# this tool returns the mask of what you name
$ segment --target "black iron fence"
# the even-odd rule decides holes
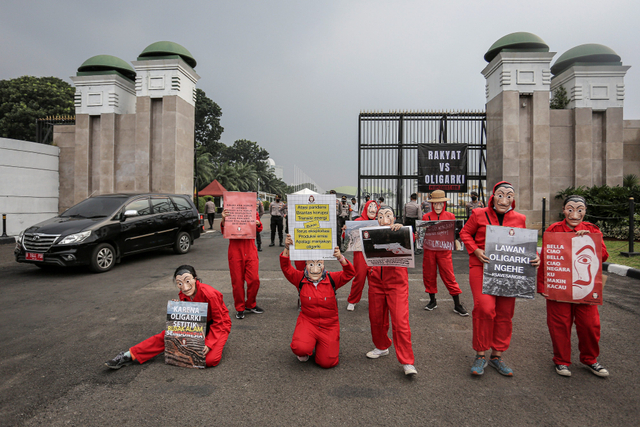
[[[383,196],[386,204],[394,208],[399,219],[403,214],[402,209],[412,193],[418,194],[418,202],[426,200],[427,194],[418,192],[418,145],[425,143],[462,143],[468,145],[468,170],[467,177],[468,193],[446,192],[450,200],[447,209],[460,218],[466,218],[465,206],[470,200],[469,193],[473,191],[477,192],[481,201],[485,204],[486,172],[486,112],[367,112],[359,114],[358,197],[361,202],[367,193],[373,200]]]
[[[36,142],[51,145],[53,142],[53,130],[55,125],[71,124],[71,125],[75,124],[75,116],[51,116],[46,118],[36,119]]]

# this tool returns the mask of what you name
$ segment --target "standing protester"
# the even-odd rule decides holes
[[[367,194],[363,197],[365,197],[364,203],[362,205],[361,209],[359,213],[361,215],[363,211],[364,207],[364,205],[370,200],[370,196],[371,195]]]
[[[466,203],[466,210],[467,218],[470,218],[472,210],[478,208],[483,208],[484,206],[482,202],[478,200],[478,195],[475,191],[470,193],[471,198],[471,202]]]
[[[264,206],[259,196],[257,198],[257,210],[260,220],[264,213]],[[262,251],[261,246],[262,241],[261,238],[261,232],[256,232],[256,241],[257,249],[258,251]]]
[[[221,359],[223,349],[231,329],[231,322],[228,310],[224,302],[222,293],[210,286],[200,282],[193,267],[189,265],[182,265],[175,270],[173,279],[179,290],[179,301],[207,303],[207,327],[204,352],[206,366],[210,367],[217,366]],[[151,337],[132,347],[127,351],[123,351],[111,360],[104,362],[106,366],[112,369],[117,369],[132,364],[136,360],[141,364],[165,351],[164,337],[166,331],[162,332]]]
[[[430,302],[425,306],[425,310],[431,311],[437,308],[436,294],[437,292],[437,270],[439,269],[441,279],[444,283],[453,299],[454,303],[454,312],[464,317],[470,315],[460,302],[459,296],[462,292],[455,278],[452,261],[452,250],[438,251],[426,249],[423,255],[423,282],[425,287],[425,291],[429,294]],[[440,190],[436,190],[431,193],[431,212],[426,214],[422,218],[423,221],[455,220],[455,214],[446,211],[446,204],[450,199],[445,197],[444,191]]]
[[[211,197],[210,196],[205,204],[205,214],[207,215],[207,219],[211,229],[213,228],[213,224],[215,219],[215,212],[216,208],[214,202],[213,202]]]
[[[306,269],[302,271],[292,268],[289,257],[289,246],[293,244],[291,236],[287,235],[285,242],[285,248],[280,256],[280,266],[287,280],[298,289],[301,306],[290,346],[293,352],[301,362],[306,362],[315,350],[315,362],[323,368],[331,368],[337,365],[339,361],[339,352],[340,330],[338,310],[335,293],[337,289],[345,285],[355,274],[353,266],[340,252],[339,248],[335,247],[333,256],[341,263],[343,272],[327,272],[324,267],[324,260],[313,260],[306,261]]]
[[[503,226],[517,228],[526,228],[526,219],[525,215],[515,212],[515,192],[513,187],[510,183],[503,181],[496,184],[493,189],[493,193],[488,202],[489,207],[473,209],[471,216],[461,231],[460,236],[469,254],[469,281],[474,300],[474,307],[472,312],[473,326],[473,348],[477,353],[471,369],[471,375],[482,375],[487,364],[485,356],[486,351],[492,350],[491,357],[488,363],[501,374],[507,376],[513,376],[513,371],[506,364],[500,355],[509,348],[512,332],[512,319],[514,314],[515,298],[489,295],[482,293],[483,283],[483,265],[489,263],[489,259],[485,254],[486,225]],[[530,263],[536,268],[539,264],[541,259],[537,256]]]
[[[431,204],[429,198],[428,200],[429,195],[427,195],[427,199],[423,200],[422,204],[421,202],[421,207],[423,215],[428,213],[431,212]]]
[[[340,225],[340,209],[341,201],[337,199],[337,194],[335,190],[330,190],[328,194],[332,194],[336,195],[336,243],[339,248],[341,245],[341,238],[342,228],[338,225]]]
[[[365,282],[369,274],[369,269],[363,256],[362,251],[355,251],[353,255],[353,262],[355,270],[355,275],[348,298],[347,311],[354,311],[356,304],[360,302]],[[378,207],[375,201],[366,201],[362,215],[355,221],[360,221],[373,220],[377,219],[377,215]]]
[[[382,196],[378,198],[377,202],[380,207],[384,205],[384,200],[385,202],[384,196],[383,198]]]
[[[345,225],[346,221],[349,220],[350,211],[349,210],[349,206],[347,202],[347,197],[343,195],[340,202],[338,206],[338,217],[337,226],[338,236],[341,237],[342,230]],[[341,239],[337,241],[338,247],[341,247]]]
[[[555,370],[560,376],[572,376],[569,367],[571,363],[571,328],[575,322],[580,354],[580,360],[594,374],[601,377],[607,377],[609,373],[597,360],[599,353],[600,327],[600,319],[597,305],[580,304],[556,301],[547,299],[547,323],[553,347]],[[563,209],[565,220],[552,224],[545,232],[559,232],[574,233],[579,236],[591,233],[601,234],[600,230],[595,224],[583,221],[587,208],[585,199],[581,196],[571,195],[564,200]],[[537,284],[537,291],[545,296],[544,278],[546,274],[545,255],[543,251],[542,260],[542,267],[538,269]],[[605,262],[609,256],[603,240],[602,245],[602,259],[597,262]]]
[[[243,319],[246,311],[257,314],[261,314],[265,311],[256,305],[256,297],[260,286],[259,273],[259,260],[255,244],[249,239],[229,239],[228,256],[229,269],[231,278],[234,302],[237,319]],[[256,233],[262,232],[263,227],[258,212],[256,210]],[[224,234],[224,228],[225,220],[229,213],[225,208],[222,213],[221,230]],[[245,280],[247,285],[245,298]]]
[[[376,359],[389,354],[389,347],[394,344],[398,361],[402,364],[405,375],[414,375],[418,372],[414,366],[414,354],[412,348],[409,318],[408,289],[408,273],[406,267],[381,266],[383,267],[370,267],[369,280],[369,315],[372,337],[375,348],[366,354],[367,358]],[[395,216],[392,209],[387,206],[382,206],[378,211],[377,218],[380,226],[389,226],[392,231],[398,231],[403,225],[395,223]],[[389,314],[391,319],[393,342],[388,338]]]
[[[403,215],[404,225],[412,227],[413,232],[415,232],[415,223],[418,218],[420,218],[420,206],[417,202],[417,194],[413,193],[410,197],[410,201],[404,205]]]
[[[349,206],[350,216],[350,220],[354,220],[360,216],[358,205],[354,196],[351,200],[351,205]]]
[[[276,195],[275,201],[270,203],[269,212],[271,216],[270,224],[271,234],[271,242],[269,246],[271,247],[275,246],[275,240],[276,228],[278,233],[279,239],[279,244],[282,248],[283,244],[283,221],[285,205],[281,201],[281,195]]]

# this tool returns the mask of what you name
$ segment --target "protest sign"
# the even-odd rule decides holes
[[[310,260],[333,259],[333,251],[336,244],[336,199],[334,194],[324,195],[317,194],[313,195],[300,195],[292,194],[287,196],[287,208],[289,229],[294,243],[290,248],[290,260]]]
[[[438,144],[418,144],[418,192],[429,192],[436,190],[463,192],[467,192],[467,158],[468,144],[436,143]]]
[[[537,230],[486,225],[485,255],[490,259],[490,264],[484,264],[483,287],[483,294],[507,297],[517,297],[533,299],[535,294],[536,286],[536,269],[529,262],[537,257]]]
[[[364,227],[359,229],[364,258],[368,266],[393,266],[413,268],[415,264],[413,242],[413,234],[411,226],[405,226],[397,231],[393,231],[387,226],[378,226],[376,227]]]
[[[422,237],[422,247],[424,250],[443,251],[451,251],[455,249],[454,243],[456,228],[456,220],[444,220],[442,221],[419,221],[420,225],[416,220],[416,228],[420,227],[424,229],[424,233]]]
[[[546,294],[548,299],[564,302],[598,305],[602,305],[602,290],[603,286],[601,262],[602,256],[602,235],[597,233],[590,233],[579,237],[575,233],[553,232],[545,232],[543,238],[543,264],[542,264]]]
[[[227,239],[256,239],[256,203],[257,197],[256,193],[250,192],[223,192],[223,199],[224,209],[228,211],[229,215],[225,219],[223,237]]]
[[[206,368],[206,363],[204,353],[207,319],[207,315],[208,303],[202,303],[175,301],[169,301],[167,307],[166,330],[164,339],[165,341],[165,363],[182,367],[195,368]]]
[[[346,248],[345,252],[351,252],[362,251],[362,244],[359,229],[365,227],[374,227],[378,225],[378,220],[368,220],[366,221],[346,221],[346,228],[344,240],[344,245]]]

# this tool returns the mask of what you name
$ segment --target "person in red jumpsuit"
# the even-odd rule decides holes
[[[210,367],[217,366],[221,359],[223,349],[231,329],[231,322],[228,310],[224,302],[222,293],[198,280],[195,269],[189,265],[182,265],[176,269],[173,278],[179,290],[179,300],[187,302],[199,302],[208,304],[207,315],[207,332],[205,338],[205,346],[204,351],[206,366]],[[162,332],[151,337],[132,347],[127,351],[122,351],[114,358],[104,363],[110,369],[119,369],[124,366],[130,365],[136,361],[143,363],[161,353],[165,350],[164,337],[166,331]]]
[[[461,316],[468,316],[469,314],[459,300],[459,296],[462,292],[455,278],[452,261],[452,250],[443,251],[424,250],[423,255],[423,282],[425,287],[425,291],[429,294],[430,302],[425,306],[425,310],[431,311],[438,307],[436,298],[437,288],[437,270],[439,269],[441,279],[444,283],[453,299],[454,303],[454,307],[453,311]],[[455,214],[446,211],[446,202],[450,200],[445,197],[444,191],[440,190],[436,190],[431,193],[430,204],[431,202],[431,211],[423,215],[422,220],[427,221],[455,220]]]
[[[398,361],[402,364],[405,375],[414,375],[418,373],[414,365],[414,354],[412,349],[408,299],[408,273],[406,267],[382,266],[384,267],[369,267],[369,285],[368,289],[369,309],[369,315],[372,337],[375,348],[366,354],[367,358],[375,359],[389,354],[389,347],[394,344]],[[395,223],[395,216],[392,209],[387,206],[381,206],[378,211],[377,218],[380,226],[389,226],[392,231],[398,231],[403,225]],[[392,333],[393,341],[388,338],[389,320],[391,316]]]
[[[353,280],[348,298],[347,311],[354,311],[356,304],[360,302],[366,279],[368,275],[369,269],[364,259],[364,257],[361,251],[355,251],[353,254],[353,264],[355,268],[355,277]],[[375,201],[371,200],[365,203],[361,216],[354,220],[357,221],[376,220],[378,207]]]
[[[228,256],[228,260],[233,292],[234,303],[236,311],[236,319],[243,319],[246,311],[257,314],[261,314],[265,311],[256,305],[256,297],[260,286],[259,275],[259,258],[254,240],[250,239],[229,239]],[[263,228],[259,214],[256,210],[256,232],[260,233]],[[225,218],[230,215],[227,209],[222,211],[221,230],[224,234]],[[244,286],[245,280],[247,284],[246,295],[245,301],[245,288]]]
[[[513,187],[509,182],[501,181],[494,186],[493,191],[486,208],[477,208],[473,210],[471,216],[461,231],[460,236],[469,254],[469,280],[474,302],[474,307],[472,312],[473,330],[473,348],[476,352],[475,360],[471,368],[471,375],[482,375],[488,363],[501,374],[507,376],[513,376],[513,370],[507,366],[502,357],[502,353],[509,348],[512,332],[512,319],[514,314],[515,298],[482,294],[483,280],[483,264],[489,263],[489,259],[485,254],[485,238],[487,225],[521,228],[526,228],[526,217],[522,214],[515,212],[515,192]],[[530,264],[537,267],[541,259],[537,256]],[[487,362],[485,354],[491,348],[491,359]]]
[[[301,303],[301,310],[297,320],[290,347],[294,353],[301,362],[306,362],[315,349],[315,362],[323,368],[331,368],[337,365],[339,361],[340,329],[337,303],[334,291],[349,282],[356,272],[353,267],[336,246],[333,254],[342,266],[343,272],[325,272],[323,260],[307,260],[305,271],[300,271],[292,267],[289,257],[289,246],[293,244],[292,237],[288,233],[285,242],[285,248],[280,256],[280,266],[287,280],[298,289]]]
[[[600,327],[600,319],[597,305],[579,304],[555,301],[547,299],[547,322],[552,342],[554,355],[553,360],[558,375],[570,377],[571,353],[571,331],[573,323],[575,322],[580,354],[580,361],[588,367],[591,372],[600,377],[607,377],[609,373],[597,360],[599,353]],[[545,231],[574,233],[578,236],[591,233],[601,234],[600,229],[594,224],[583,221],[587,208],[585,199],[581,196],[571,195],[564,200],[563,209],[565,220],[553,224]],[[538,270],[537,283],[537,291],[545,296],[544,278],[546,274],[545,257],[543,252],[542,259],[542,267]],[[602,262],[606,261],[609,257],[604,240],[602,246]]]

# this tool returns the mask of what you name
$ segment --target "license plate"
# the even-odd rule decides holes
[[[27,259],[25,260],[39,261],[43,261],[43,254],[41,253],[31,253],[27,252],[25,258]]]

